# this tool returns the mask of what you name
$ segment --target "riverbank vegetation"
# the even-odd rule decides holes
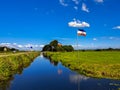
[[[34,59],[36,57],[41,53],[39,52],[19,52],[17,53],[6,53],[8,54],[4,53],[0,53],[0,81],[7,80],[13,76],[14,74],[18,74],[22,73],[22,70],[30,64]]]
[[[61,63],[72,70],[79,72],[81,74],[92,77],[101,78],[107,78],[116,79],[120,79],[120,51],[98,51],[100,52],[96,51],[83,51],[85,52],[81,51],[77,51],[73,52],[46,52],[44,55],[54,61],[63,62]]]

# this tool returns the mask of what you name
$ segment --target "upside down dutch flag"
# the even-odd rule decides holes
[[[80,36],[86,36],[86,31],[82,30],[84,29],[80,29],[77,31],[77,35]]]

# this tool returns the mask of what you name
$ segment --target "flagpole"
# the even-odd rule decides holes
[[[76,39],[77,43],[77,51],[78,49],[77,53],[77,57],[79,61],[79,50],[78,45],[79,47],[78,38],[79,34],[81,36],[86,36],[86,32],[85,31],[81,29],[82,30],[78,29],[77,32],[77,39],[76,37],[77,41]],[[80,86],[79,77],[78,78],[78,90],[80,90]],[[79,30],[79,31],[78,32],[78,30]]]
[[[77,41],[76,39],[77,43],[77,51],[78,49],[77,54],[77,60],[79,57],[79,52],[78,41],[78,32],[77,34]],[[78,30],[77,29],[77,31],[78,31]]]
[[[77,54],[77,58],[79,61],[79,49],[78,36],[78,29],[77,31],[77,38],[76,36],[77,40],[77,51],[78,49]],[[79,75],[78,77],[78,90],[80,90],[80,86],[79,79]]]

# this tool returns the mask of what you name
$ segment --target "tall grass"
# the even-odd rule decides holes
[[[25,53],[22,52],[21,54],[17,54],[19,53],[12,55],[9,56],[9,54],[6,56],[0,57],[0,81],[9,79],[11,76],[17,73],[22,73],[22,69],[26,67],[33,61],[35,57],[39,55],[39,52],[23,52]]]
[[[107,78],[116,79],[120,79],[120,52],[118,51],[98,51],[100,52],[96,51],[86,51],[84,52],[81,51],[77,52],[48,52],[44,55],[46,56],[50,58],[50,59],[54,61],[58,61],[62,62],[62,64],[66,66],[67,67],[68,67],[72,70],[74,70],[78,72],[87,76],[101,78]]]

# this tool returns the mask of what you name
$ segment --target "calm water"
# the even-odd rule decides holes
[[[39,56],[34,60],[28,68],[24,69],[21,75],[15,75],[14,78],[9,81],[4,87],[0,88],[0,90],[118,90],[119,87],[120,89],[120,80],[116,80],[102,79],[98,79],[86,77],[76,73],[77,72],[74,72],[65,67],[60,63],[56,64],[58,63],[51,62],[47,59],[41,56]]]

